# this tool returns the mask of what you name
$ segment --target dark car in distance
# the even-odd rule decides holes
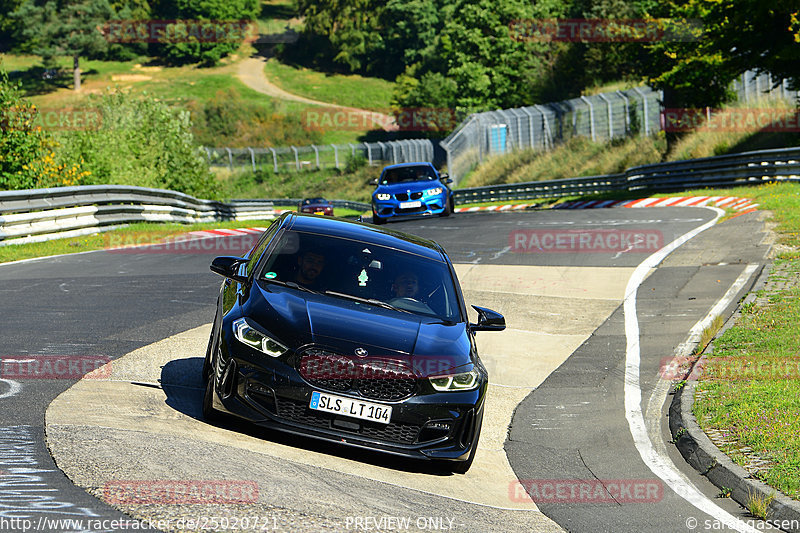
[[[476,306],[478,322],[470,323],[454,268],[443,248],[433,241],[363,223],[286,212],[267,229],[247,257],[217,257],[210,269],[224,276],[203,369],[206,386],[202,412],[209,421],[223,413],[246,419],[260,426],[362,448],[439,462],[456,472],[467,472],[476,453],[489,377],[476,351],[475,331],[504,330],[505,321],[501,314]]]
[[[298,207],[298,212],[305,213],[326,215],[327,216],[334,216],[334,207],[332,202],[320,197],[315,198],[307,198],[301,201]]]
[[[391,165],[384,168],[379,178],[371,183],[377,186],[372,195],[372,220],[375,225],[383,224],[393,218],[411,217],[435,215],[443,217],[449,216],[454,210],[453,192],[448,186],[452,181],[447,174],[440,174],[432,164],[427,162],[415,162]]]

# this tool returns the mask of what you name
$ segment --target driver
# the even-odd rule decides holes
[[[397,298],[411,298],[416,299],[419,291],[418,276],[412,272],[403,272],[396,277],[392,285],[392,291]]]
[[[297,258],[298,266],[298,270],[294,280],[300,284],[310,288],[315,288],[319,283],[319,277],[323,270],[325,265],[325,255],[321,253],[310,251],[305,251]]]

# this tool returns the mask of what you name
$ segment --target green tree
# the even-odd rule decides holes
[[[107,0],[50,0],[42,5],[37,5],[35,0],[27,0],[14,12],[14,18],[20,23],[24,49],[38,55],[42,55],[46,65],[55,57],[66,56],[73,58],[74,91],[79,91],[81,82],[80,75],[80,58],[103,53],[108,47],[108,42],[101,30],[104,24],[114,18],[114,13]]]
[[[772,0],[768,2],[757,0],[684,0],[670,5],[667,14],[673,17],[699,21],[700,27],[695,39],[684,42],[666,41],[654,44],[644,73],[652,84],[664,90],[668,106],[697,107],[718,105],[731,98],[730,83],[740,74],[749,69],[769,72],[778,79],[785,78],[791,80],[796,87],[800,78],[800,25],[797,20],[800,7],[795,0]]]
[[[164,0],[153,7],[157,16],[176,21],[165,29],[165,41],[152,46],[151,51],[156,55],[176,64],[199,62],[206,65],[214,65],[223,57],[236,51],[242,43],[244,35],[236,35],[231,33],[237,23],[255,21],[259,11],[259,0],[206,0],[199,2],[192,0]],[[200,31],[202,36],[198,38]]]

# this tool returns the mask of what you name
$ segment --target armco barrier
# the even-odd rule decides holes
[[[122,224],[140,221],[179,222],[183,223],[273,218],[276,214],[274,205],[296,206],[302,199],[237,200],[227,203],[199,199],[173,191],[114,185],[103,185],[0,192],[0,245],[39,241],[86,234],[112,229]],[[459,204],[581,196],[609,192],[679,191],[694,188],[739,186],[779,181],[800,181],[800,147],[760,151],[633,167],[619,174],[511,184],[493,185],[455,190],[455,202]],[[343,200],[333,200],[335,207],[367,211],[370,204]]]
[[[619,174],[497,185],[460,189],[455,190],[455,202],[459,204],[499,201],[553,198],[610,192],[661,191],[678,191],[692,188],[727,187],[757,184],[775,181],[800,181],[800,148],[788,148],[743,153],[633,167]]]
[[[273,204],[267,201],[252,201],[227,203],[198,199],[182,193],[167,190],[117,185],[98,185],[0,192],[0,245],[43,241],[59,238],[83,235],[112,229],[133,222],[145,221],[191,223],[233,220],[267,219],[276,216]]]

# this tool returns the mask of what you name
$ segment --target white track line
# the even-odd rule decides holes
[[[636,298],[638,289],[650,269],[660,264],[667,255],[703,231],[714,225],[724,213],[723,209],[712,208],[716,213],[716,217],[709,222],[684,234],[650,256],[635,269],[626,287],[623,309],[625,318],[626,350],[626,361],[624,389],[626,418],[637,450],[648,468],[676,493],[699,510],[711,516],[726,526],[741,532],[755,533],[759,531],[721,508],[691,484],[687,482],[682,474],[668,458],[657,453],[648,435],[641,404],[640,365],[641,360],[638,319],[636,309]]]

